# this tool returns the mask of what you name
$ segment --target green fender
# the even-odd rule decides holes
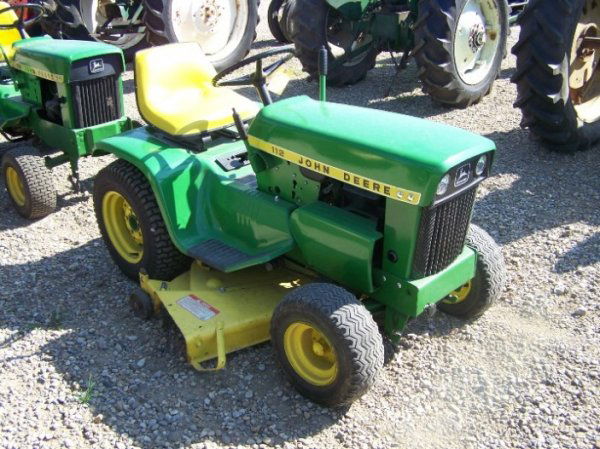
[[[289,215],[296,206],[285,201],[274,201],[272,196],[257,191],[249,181],[255,179],[250,165],[225,173],[215,161],[216,157],[230,151],[238,152],[245,147],[242,142],[228,142],[219,144],[200,153],[194,152],[156,138],[147,128],[142,127],[99,141],[94,150],[99,153],[111,153],[137,167],[148,180],[155,196],[171,239],[180,251],[196,258],[198,247],[207,240],[216,240],[245,253],[249,256],[242,263],[229,266],[226,271],[232,271],[259,263],[264,263],[293,249],[293,240],[289,231]]]

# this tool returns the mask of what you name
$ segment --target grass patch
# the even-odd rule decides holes
[[[88,379],[86,383],[86,387],[84,391],[80,394],[78,399],[81,403],[86,404],[90,402],[93,397],[94,394],[95,382],[92,375],[90,374],[89,373]]]

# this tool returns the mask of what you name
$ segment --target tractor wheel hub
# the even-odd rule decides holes
[[[486,41],[486,32],[485,28],[483,24],[477,24],[472,27],[469,34],[469,45],[474,54],[485,45]]]

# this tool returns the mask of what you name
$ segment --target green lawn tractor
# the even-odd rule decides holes
[[[518,89],[518,97],[515,106],[520,108],[523,114],[522,126],[529,129],[545,145],[552,150],[569,153],[588,148],[600,140],[600,3],[596,0],[566,0],[558,2],[549,2],[532,0],[521,15],[519,21],[521,28],[520,39],[512,51],[517,57],[517,69],[513,77]]]
[[[13,205],[22,217],[31,219],[44,217],[56,209],[57,199],[51,168],[69,162],[71,169],[70,178],[74,188],[79,189],[78,159],[91,154],[96,141],[132,128],[132,123],[124,114],[121,73],[125,70],[122,52],[116,47],[101,43],[78,41],[54,40],[49,37],[28,38],[24,27],[40,20],[44,11],[39,5],[23,4],[11,6],[0,1],[0,47],[4,61],[0,68],[0,132],[8,141],[17,141],[18,145],[4,153],[1,164],[3,178]],[[25,10],[34,15],[28,20],[23,19]]]
[[[340,86],[361,81],[375,65],[377,55],[382,52],[403,52],[402,58],[398,61],[392,58],[398,69],[405,68],[411,56],[415,59],[424,90],[437,102],[455,107],[466,107],[481,100],[490,90],[501,69],[502,60],[506,52],[506,45],[509,28],[509,6],[505,0],[273,0],[268,11],[269,26],[277,40],[293,42],[304,69],[312,78],[317,76],[317,53],[323,44],[328,48],[331,64],[329,83]]]
[[[199,370],[223,368],[227,353],[271,339],[281,366],[297,389],[311,399],[331,406],[351,403],[372,385],[385,357],[382,334],[397,342],[404,325],[431,306],[463,318],[479,317],[502,292],[505,275],[502,253],[488,234],[470,222],[477,187],[490,173],[495,147],[491,140],[448,126],[387,112],[325,102],[326,50],[321,52],[321,102],[302,95],[273,103],[265,81],[294,54],[291,46],[262,52],[217,74],[196,44],[171,44],[138,52],[135,65],[137,102],[141,114],[150,125],[99,141],[96,148],[120,158],[98,173],[94,188],[94,205],[99,228],[111,256],[124,273],[142,284],[130,297],[131,307],[144,319],[158,312],[173,320],[184,336],[189,362]],[[263,107],[222,86],[250,86],[258,91]],[[234,70],[256,63],[255,73],[231,79]]]

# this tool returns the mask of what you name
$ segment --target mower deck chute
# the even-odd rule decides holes
[[[207,268],[199,263],[193,263],[191,269],[170,282],[150,279],[146,276],[141,275],[141,286],[152,298],[155,310],[162,308],[170,315],[181,332],[185,340],[188,360],[198,370],[211,369],[202,366],[202,362],[217,358],[215,369],[220,369],[225,366],[226,354],[270,339],[269,330],[272,313],[285,294],[308,281],[310,277],[301,275],[284,267],[258,266],[227,274]]]

